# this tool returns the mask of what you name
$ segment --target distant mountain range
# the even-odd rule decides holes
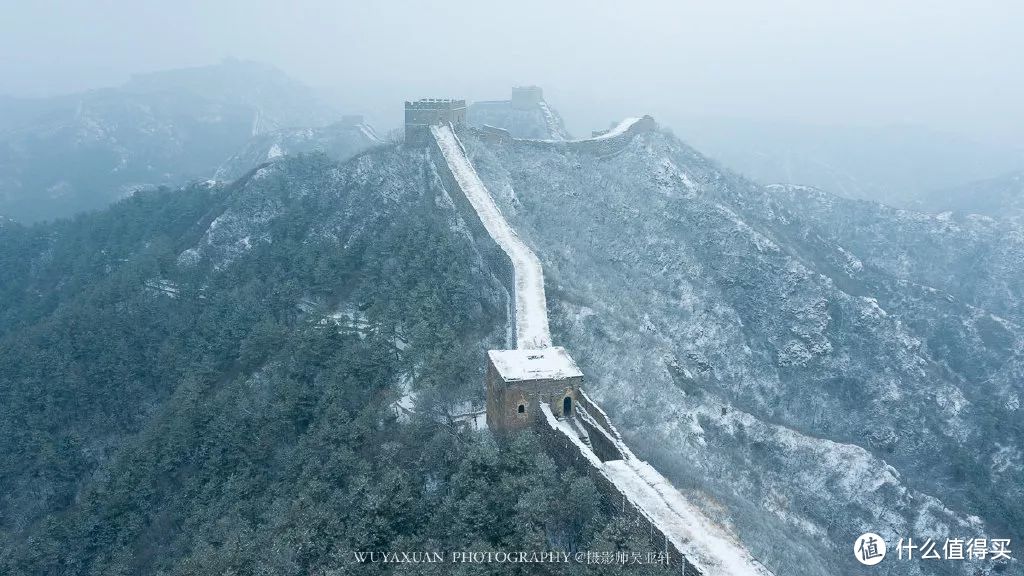
[[[1024,221],[1024,171],[1017,171],[996,177],[984,179],[953,187],[946,187],[928,192],[917,202],[921,207],[926,206],[935,211],[954,211],[964,213],[975,213],[997,218],[1012,218]]]
[[[281,158],[283,156],[314,152],[322,152],[332,159],[341,160],[349,158],[371,146],[384,143],[373,129],[360,118],[321,127],[281,129],[252,137],[244,148],[223,163],[215,172],[214,178],[218,180],[233,180],[259,164]]]
[[[559,472],[526,435],[506,444],[452,425],[453,407],[483,400],[483,356],[504,341],[508,298],[425,150],[380,141],[364,122],[282,104],[308,93],[262,66],[228,62],[224,71],[262,87],[239,102],[215,68],[136,78],[126,88],[81,95],[62,103],[18,102],[35,120],[2,115],[6,208],[35,206],[29,190],[48,189],[47,211],[100,206],[138,185],[211,177],[173,190],[144,190],[82,217],[28,226],[0,217],[0,570],[8,574],[348,573],[350,550],[431,548],[628,550],[643,548],[585,479]],[[752,554],[781,576],[857,574],[851,543],[866,530],[887,538],[1024,538],[1024,233],[1016,174],[934,197],[951,211],[930,213],[845,197],[810,185],[757,183],[722,166],[662,128],[585,143],[558,138],[556,115],[491,103],[472,114],[473,122],[501,127],[531,140],[513,140],[463,126],[461,143],[506,218],[543,263],[552,332],[588,375],[586,384],[633,446],[715,519],[733,526]],[[1020,574],[1020,563],[887,561],[873,571],[888,576]],[[415,393],[418,417],[399,419],[393,406]]]
[[[5,98],[0,114],[0,212],[21,222],[64,216],[103,206],[138,189],[155,186],[177,186],[189,180],[213,177],[218,169],[257,145],[249,141],[291,127],[318,128],[340,119],[340,115],[315,96],[311,90],[272,67],[257,63],[229,60],[218,65],[135,75],[125,85],[67,96],[32,100]],[[328,150],[345,153],[362,147],[346,135],[347,144],[323,144]],[[363,148],[376,142],[368,136],[360,142]]]
[[[511,100],[478,101],[470,103],[467,112],[467,122],[471,125],[477,127],[491,126],[508,131],[513,137],[531,139],[563,140],[569,137],[562,118],[557,111],[540,97],[537,102],[515,103]]]
[[[711,118],[683,118],[671,124],[678,135],[721,163],[763,184],[811,185],[848,198],[873,200],[891,205],[939,211],[939,207],[928,203],[932,192],[1024,168],[1024,148],[993,145],[912,125],[896,125],[885,127],[821,126],[795,123]]]
[[[0,567],[13,574],[47,572],[69,563],[103,571],[187,573],[190,565],[245,571],[254,564],[329,570],[342,565],[332,548],[360,545],[371,532],[382,544],[476,541],[499,547],[520,541],[522,530],[561,535],[563,515],[544,516],[545,503],[566,493],[585,509],[588,487],[560,487],[522,501],[495,470],[502,457],[530,463],[512,485],[560,481],[533,457],[437,426],[436,418],[465,400],[481,401],[483,350],[501,344],[505,296],[423,152],[385,143],[341,165],[319,156],[283,156],[229,183],[198,183],[176,192],[145,192],[89,217],[34,228],[0,224],[0,298],[0,383],[0,453],[22,455],[2,462],[0,481],[16,488],[0,501]],[[631,443],[709,514],[734,526],[749,550],[776,572],[801,576],[854,573],[850,542],[869,529],[887,537],[1023,537],[1024,389],[1024,235],[1013,221],[953,214],[930,215],[839,197],[810,187],[758,185],[718,166],[662,130],[588,149],[572,142],[491,142],[476,132],[462,132],[467,151],[506,216],[543,261],[552,327],[588,375],[587,387],[603,402]],[[994,574],[995,564],[881,564],[877,573],[895,576]],[[296,557],[271,553],[282,533],[292,538],[311,524],[326,544]],[[388,419],[388,404],[414,391],[426,418],[405,424]],[[612,538],[616,521],[588,515],[582,543]],[[372,528],[347,510],[366,493],[376,502]],[[511,507],[537,520],[503,529],[502,511]],[[479,518],[442,495],[469,493]],[[446,465],[409,456],[443,447]],[[230,554],[216,542],[264,542]],[[394,479],[394,484],[361,483],[367,470]],[[384,507],[393,491],[411,503]],[[380,459],[378,449],[407,456]]]

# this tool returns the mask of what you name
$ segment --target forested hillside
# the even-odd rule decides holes
[[[854,574],[860,568],[848,548],[861,532],[876,531],[887,540],[956,537],[1020,538],[1024,517],[1022,485],[1024,337],[1022,318],[1024,243],[1019,226],[987,218],[916,213],[800,187],[763,187],[721,167],[662,129],[596,146],[591,143],[496,142],[467,133],[463,140],[476,168],[517,232],[537,253],[544,266],[553,338],[567,345],[587,377],[587,388],[612,416],[628,442],[697,503],[733,522],[745,546],[774,572],[793,575]],[[1011,573],[1019,567],[964,563],[888,562],[873,568],[877,574],[908,575]]]
[[[422,156],[382,147],[339,166],[320,156],[300,156],[257,169],[231,185],[142,192],[96,214],[29,228],[6,222],[0,228],[0,512],[0,573],[7,575],[65,574],[372,574],[387,566],[354,564],[352,550],[554,550],[642,548],[602,507],[590,480],[558,472],[527,434],[500,449],[488,436],[457,429],[445,414],[455,401],[481,395],[483,351],[504,336],[504,295],[481,263],[470,238]],[[512,565],[405,566],[410,573],[525,573]],[[416,415],[399,420],[391,405],[410,390],[416,393]],[[558,565],[529,571],[575,572]]]

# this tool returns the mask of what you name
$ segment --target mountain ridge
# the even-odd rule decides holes
[[[24,457],[0,459],[0,485],[15,487],[0,494],[0,571],[11,575],[61,572],[201,574],[383,570],[352,557],[352,550],[538,549],[542,546],[651,552],[612,511],[599,507],[594,483],[573,473],[561,474],[528,434],[498,448],[488,437],[452,427],[449,414],[467,397],[482,396],[480,356],[504,336],[505,293],[481,262],[468,231],[422,156],[391,146],[376,148],[339,165],[318,154],[295,156],[257,167],[231,185],[198,183],[176,191],[145,191],[96,213],[30,228],[0,229],[0,260],[19,262],[21,273],[0,278],[0,288],[21,296],[13,315],[0,315],[0,452]],[[398,417],[395,405],[415,386],[417,412]]]
[[[316,127],[328,123],[336,114],[309,90],[273,67],[255,63],[229,60],[217,65],[136,75],[122,86],[45,99],[23,100],[0,132],[0,211],[20,220],[30,221],[71,215],[79,211],[97,208],[143,187],[179,186],[190,180],[212,177],[217,167],[248,144],[251,137],[292,125]]]
[[[918,201],[919,205],[932,207],[932,211],[953,211],[963,213],[974,213],[994,218],[1024,220],[1024,170],[1018,170],[998,176],[975,181],[958,186],[938,189],[923,194],[923,198]]]
[[[598,380],[587,385],[620,423],[624,434],[675,482],[735,501],[735,486],[770,484],[771,490],[747,488],[750,500],[730,506],[744,540],[769,559],[781,550],[801,557],[809,546],[841,546],[831,556],[806,557],[806,574],[854,569],[841,550],[861,532],[874,527],[892,541],[910,527],[952,525],[972,534],[982,527],[971,519],[982,507],[997,532],[1012,531],[1020,513],[1001,492],[1015,490],[1014,475],[993,474],[1000,487],[994,494],[949,460],[999,458],[1000,448],[990,445],[984,455],[973,455],[967,438],[998,438],[1004,447],[1017,445],[1021,423],[1012,401],[1020,392],[1013,375],[1021,366],[1021,334],[982,339],[983,330],[1011,329],[962,307],[956,315],[967,320],[967,330],[944,320],[951,303],[928,292],[907,295],[885,252],[854,256],[814,229],[851,219],[840,212],[816,222],[760,187],[726,171],[664,133],[644,133],[619,152],[597,156],[555,144],[505,143],[468,137],[466,144],[480,173],[522,235],[538,253],[558,290],[552,293],[553,327],[574,351],[581,366]],[[805,510],[798,514],[772,503],[777,529],[809,538],[805,546],[747,530],[767,519],[750,511],[763,507],[766,492]],[[890,268],[856,297],[835,288],[835,281],[819,272],[825,255],[833,274],[849,266],[846,283],[860,284],[858,269]],[[848,488],[833,502],[815,490],[781,479],[780,473],[798,478],[809,483],[832,477]],[[827,520],[828,510],[845,505],[857,509],[863,523],[842,528]],[[985,386],[1005,400],[1007,408],[987,402],[984,394],[963,394],[985,378],[996,378]],[[828,446],[771,428],[777,422],[830,440]],[[949,457],[910,454],[903,444],[940,445]],[[895,530],[869,520],[887,510],[891,518],[903,517]],[[880,285],[893,290],[884,310],[871,292]],[[875,481],[896,488],[890,495],[871,490],[873,468],[881,473]],[[951,244],[939,221],[927,220],[936,226],[919,229]],[[1018,267],[1021,251],[1005,250],[1005,271]],[[859,463],[845,471],[830,458],[835,451]],[[951,510],[938,499],[922,507],[929,491],[956,500]],[[705,466],[713,462],[753,477],[744,479]],[[1005,310],[1019,310],[1019,290],[1003,300]],[[878,395],[892,403],[905,395],[906,412],[871,398]],[[955,364],[962,349],[969,349],[978,361]],[[882,213],[876,215],[883,230],[899,231]],[[876,453],[903,470],[891,476]],[[976,241],[999,242],[1002,237],[993,231]],[[935,467],[946,467],[953,476],[933,475]],[[899,316],[913,313],[913,325],[904,325]],[[964,500],[958,491],[965,485],[974,495]],[[838,538],[823,538],[825,531],[841,530]],[[990,425],[1009,416],[1008,428]],[[902,475],[921,490],[903,487]],[[750,451],[754,432],[760,451]],[[930,422],[925,433],[915,422]]]
[[[15,575],[71,565],[92,571],[220,572],[262,564],[286,570],[343,568],[337,547],[396,543],[477,542],[473,529],[484,530],[487,546],[615,542],[615,519],[592,507],[593,488],[577,478],[562,479],[523,444],[506,452],[440,425],[455,403],[480,397],[482,351],[501,342],[507,294],[482,262],[469,233],[422,152],[385,143],[339,163],[318,152],[262,162],[231,183],[199,181],[177,191],[142,191],[98,213],[34,227],[0,225],[0,261],[16,273],[0,280],[0,292],[11,305],[0,317],[4,453],[29,455],[29,460],[0,468],[1,483],[18,488],[2,498],[0,566]],[[1017,538],[1022,516],[1020,381],[1024,372],[1020,232],[1011,221],[923,214],[840,198],[807,187],[763,187],[728,171],[660,129],[606,145],[491,139],[467,129],[459,137],[503,214],[544,263],[552,333],[570,346],[592,389],[633,447],[717,519],[736,526],[745,544],[769,567],[805,575],[855,570],[848,548],[857,534],[873,529],[888,539],[939,534]],[[420,417],[401,425],[388,415],[412,388]],[[585,516],[571,527],[556,512],[565,493]],[[446,462],[439,473],[402,447],[423,449]],[[892,564],[882,574],[932,574],[930,566]],[[409,471],[380,464],[380,443],[389,457],[416,462]],[[179,495],[162,480],[164,468],[189,487]],[[282,534],[309,552],[297,553],[272,546]],[[433,508],[416,508],[417,523],[403,509],[423,496]],[[432,495],[435,481],[456,493],[455,501]],[[936,573],[963,574],[977,566],[950,564]],[[990,274],[956,275],[967,261]],[[383,474],[382,492],[373,491],[368,470]],[[303,502],[329,502],[326,518]],[[316,538],[303,537],[298,526],[315,526]]]

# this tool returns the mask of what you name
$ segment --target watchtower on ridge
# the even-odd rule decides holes
[[[457,126],[466,123],[466,101],[462,99],[436,99],[432,98],[405,102],[405,144],[418,146],[428,144],[431,138],[430,133],[430,126],[450,123]]]
[[[498,432],[514,431],[529,427],[539,415],[541,402],[548,404],[556,417],[571,417],[578,397],[583,375],[573,360],[561,346],[537,349],[489,350],[486,376],[487,398],[487,424],[489,429]]]
[[[519,110],[534,110],[543,100],[543,92],[540,87],[531,85],[532,86],[521,86],[513,87],[511,95],[511,108]]]

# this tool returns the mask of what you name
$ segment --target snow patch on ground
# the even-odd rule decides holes
[[[915,533],[934,537],[942,532],[941,528],[952,523],[965,530],[980,531],[981,525],[970,517],[958,514],[944,505],[939,499],[905,486],[898,471],[860,446],[808,436],[789,428],[761,421],[747,413],[731,407],[724,413],[715,405],[703,405],[694,411],[697,416],[734,435],[740,431],[752,441],[767,442],[782,456],[818,464],[799,473],[793,480],[804,489],[823,494],[832,494],[838,501],[859,500],[869,506],[873,503],[884,506],[873,510],[875,517],[891,524],[897,533],[906,533],[900,526],[900,515],[883,493],[896,494],[900,503],[915,508],[916,525]]]
[[[861,317],[885,318],[889,315],[885,310],[881,308],[876,299],[872,297],[861,297],[861,300],[867,305],[861,311]]]
[[[155,293],[167,296],[171,298],[176,298],[179,294],[180,290],[176,283],[170,280],[157,278],[153,278],[145,281],[143,286],[148,290]]]
[[[1023,459],[1021,450],[1015,446],[996,443],[997,450],[993,454],[991,468],[993,474],[1002,474],[1009,470],[1021,469]]]
[[[410,377],[404,374],[399,384],[399,388],[403,394],[399,399],[392,403],[391,407],[395,414],[399,422],[408,422],[415,410],[417,395],[412,389],[412,382]]]
[[[838,249],[843,256],[845,261],[843,265],[843,269],[848,275],[853,276],[857,273],[863,270],[863,265],[862,261],[839,245]]]

